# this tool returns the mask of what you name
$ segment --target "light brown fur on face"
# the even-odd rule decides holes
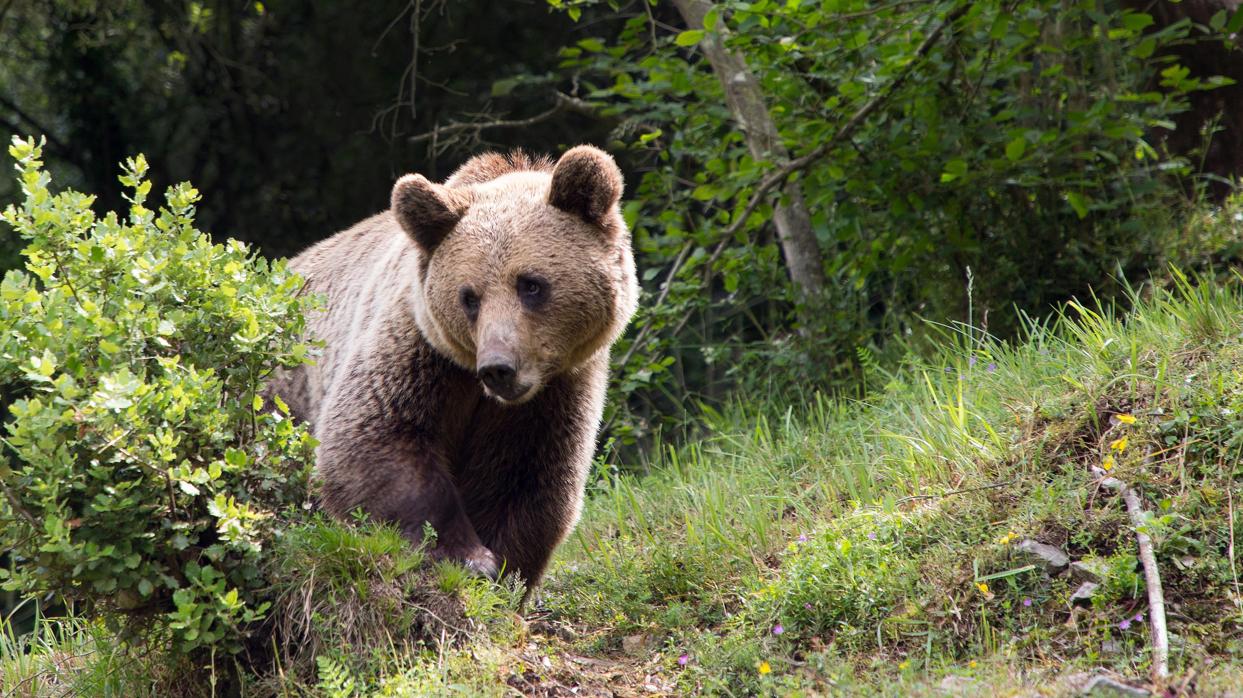
[[[610,156],[588,145],[568,150],[556,163],[516,153],[475,157],[442,185],[408,174],[393,187],[392,209],[312,247],[290,263],[307,281],[308,290],[324,295],[326,308],[309,319],[310,333],[325,344],[318,363],[277,376],[268,387],[287,401],[296,415],[310,422],[320,443],[316,458],[324,508],[340,516],[360,507],[380,519],[396,522],[413,541],[420,542],[425,522],[438,531],[433,555],[459,560],[481,573],[496,575],[501,566],[535,585],[555,547],[576,523],[603,405],[609,350],[635,310],[637,287],[629,234],[619,213],[622,177]]]

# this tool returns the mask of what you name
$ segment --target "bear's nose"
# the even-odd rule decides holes
[[[504,397],[510,396],[514,391],[517,372],[515,367],[511,364],[506,362],[493,362],[480,367],[477,372],[482,381],[492,392]]]

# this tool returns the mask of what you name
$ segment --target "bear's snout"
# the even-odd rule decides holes
[[[479,357],[477,373],[488,392],[506,402],[512,402],[520,399],[529,391],[531,386],[520,382],[517,363],[514,358],[498,353],[492,353]]]
[[[502,394],[507,394],[512,392],[515,384],[517,373],[516,367],[510,363],[503,360],[494,360],[480,366],[478,373],[484,384],[492,391]]]

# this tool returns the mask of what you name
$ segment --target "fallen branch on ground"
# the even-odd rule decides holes
[[[1169,655],[1169,646],[1163,592],[1152,539],[1144,530],[1145,520],[1145,511],[1136,491],[1117,478],[1107,477],[1100,481],[1102,486],[1118,491],[1126,504],[1131,522],[1136,531],[1140,559],[1145,577],[1149,607],[1150,632],[1153,656],[1152,671],[1154,683],[1169,677],[1168,659]]]

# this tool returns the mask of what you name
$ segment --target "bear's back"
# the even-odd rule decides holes
[[[310,247],[290,261],[290,268],[305,279],[304,293],[315,294],[322,299],[322,308],[307,314],[308,337],[324,343],[315,362],[280,376],[275,391],[284,398],[296,416],[314,424],[325,396],[342,373],[348,369],[355,354],[374,351],[379,334],[419,333],[412,319],[400,321],[406,314],[393,306],[405,302],[404,292],[414,282],[418,253],[390,212],[386,211],[371,217]],[[411,335],[410,344],[420,341]]]

